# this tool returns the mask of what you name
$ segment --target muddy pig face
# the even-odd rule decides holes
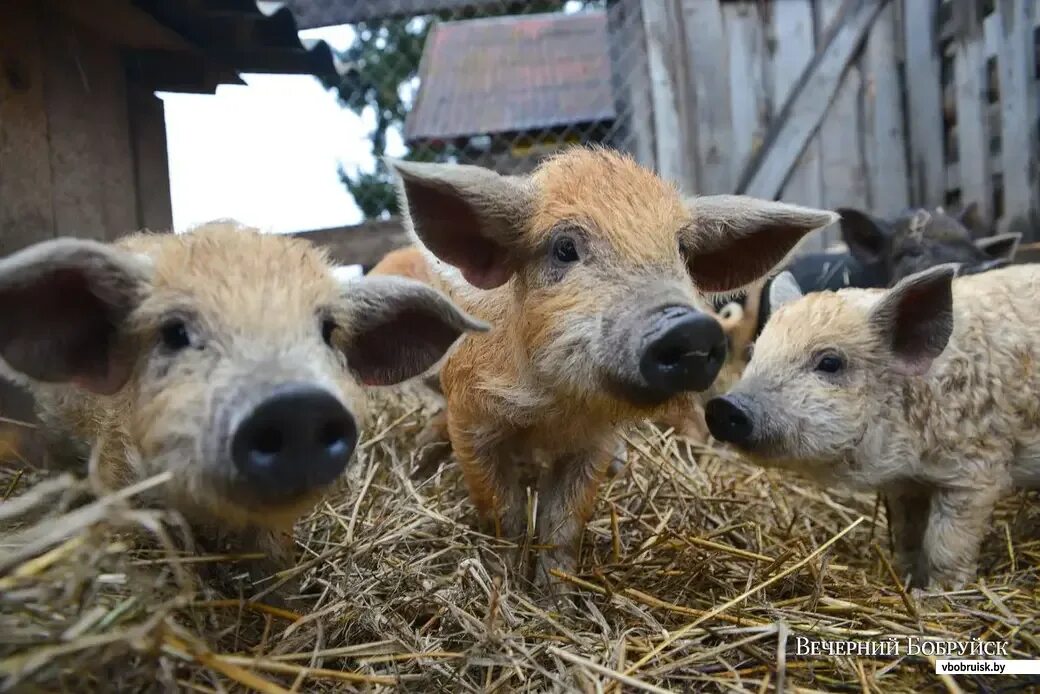
[[[960,218],[948,215],[941,211],[919,209],[908,212],[890,221],[881,220],[855,209],[840,209],[843,237],[851,253],[864,265],[881,268],[890,286],[908,276],[938,265],[953,263],[958,266],[958,274],[973,274],[1006,266],[1013,260],[1022,234],[1014,233],[997,235],[975,240]]]
[[[574,148],[546,161],[529,177],[507,177],[473,166],[392,163],[401,178],[403,203],[417,236],[432,254],[457,270],[472,288],[472,299],[480,303],[483,290],[503,287],[509,298],[500,321],[511,326],[534,379],[580,401],[591,402],[602,397],[613,403],[640,408],[653,407],[684,391],[703,391],[711,385],[725,359],[725,338],[717,321],[708,312],[707,294],[732,291],[750,283],[779,263],[805,234],[837,218],[832,213],[736,196],[712,196],[682,200],[676,189],[630,159],[606,150]]]
[[[952,330],[952,267],[947,264],[906,278],[888,291],[853,289],[802,295],[790,273],[782,273],[772,283],[770,299],[776,308],[756,343],[751,360],[739,383],[727,395],[709,400],[705,409],[707,425],[715,439],[733,444],[751,458],[765,464],[799,466],[820,474],[835,474],[865,441],[881,446],[885,437],[876,435],[889,399],[900,397],[902,379],[923,375],[945,348]]]
[[[279,526],[306,507],[343,472],[354,450],[365,405],[359,384],[390,384],[418,374],[434,364],[464,330],[483,328],[433,289],[399,278],[340,280],[323,255],[305,241],[238,228],[229,224],[212,224],[183,235],[134,235],[116,246],[69,239],[44,242],[0,261],[0,354],[10,368],[38,384],[72,384],[97,395],[98,422],[79,424],[98,443],[118,435],[127,438],[130,478],[172,470],[171,502],[196,512],[207,512],[225,521]]]

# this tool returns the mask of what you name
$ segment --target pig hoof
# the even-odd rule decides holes
[[[442,464],[447,461],[451,454],[451,448],[449,443],[445,442],[439,442],[430,444],[422,448],[417,458],[417,465],[411,476],[412,481],[425,481],[434,475]]]

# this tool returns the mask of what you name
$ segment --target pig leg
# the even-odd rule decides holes
[[[598,489],[605,479],[612,455],[595,449],[564,456],[555,460],[542,477],[539,492],[537,524],[540,544],[544,546],[537,566],[536,583],[544,587],[562,587],[551,573],[552,568],[573,574],[577,568],[578,545],[585,525],[593,510]]]
[[[912,481],[902,481],[886,487],[883,492],[892,539],[895,567],[901,580],[905,581],[907,576],[911,576],[911,585],[920,586],[926,582],[924,567],[920,565],[921,553],[928,521],[931,492],[928,487]]]
[[[928,578],[928,589],[959,589],[975,578],[980,547],[988,528],[992,512],[1004,489],[1002,485],[988,480],[972,487],[940,488],[933,493],[930,509],[928,526],[925,533],[923,546]]]
[[[427,479],[435,473],[440,464],[448,458],[452,451],[448,428],[447,411],[443,408],[433,416],[416,438],[415,445],[419,452],[416,468],[412,475],[412,479],[419,480]]]
[[[478,453],[471,437],[456,435],[451,440],[471,499],[481,519],[490,525],[496,536],[514,539],[519,538],[526,530],[526,493],[517,472],[521,465],[509,451],[509,445],[484,446]]]

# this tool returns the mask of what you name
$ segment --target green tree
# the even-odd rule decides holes
[[[428,32],[433,21],[493,16],[509,13],[527,13],[557,11],[568,5],[575,6],[598,3],[603,0],[533,0],[529,2],[502,2],[497,12],[486,11],[470,12],[460,17],[449,13],[404,19],[390,19],[357,24],[354,43],[338,57],[352,68],[336,82],[325,84],[330,88],[336,88],[342,104],[359,115],[370,107],[375,116],[375,126],[371,134],[372,154],[375,159],[375,171],[351,173],[340,166],[339,176],[367,220],[398,214],[398,205],[390,174],[382,160],[386,151],[387,135],[391,128],[402,126],[411,104],[412,89]],[[436,153],[425,147],[417,151],[410,148],[403,157],[408,160],[431,161],[451,157],[454,153],[449,145]]]

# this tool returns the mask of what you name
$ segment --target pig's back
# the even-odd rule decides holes
[[[954,308],[953,334],[947,347],[931,369],[930,380],[937,383],[942,407],[959,417],[964,427],[993,426],[1005,436],[1017,439],[1021,446],[1021,436],[1034,436],[1040,441],[1040,337],[1040,317],[1036,314],[1040,293],[1040,265],[1018,265],[981,274],[956,278],[953,284]]]

